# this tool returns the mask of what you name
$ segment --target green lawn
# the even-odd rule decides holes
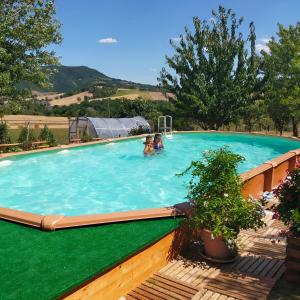
[[[52,232],[43,232],[37,229],[3,221],[0,222],[0,299],[37,300],[55,299],[73,288],[103,272],[137,251],[159,239],[179,226],[180,219],[166,218],[167,219],[148,220],[71,229],[60,230]]]
[[[67,144],[69,143],[68,138],[68,129],[66,128],[53,128],[55,129],[50,128],[54,135],[56,140],[57,140],[58,144]],[[21,129],[9,129],[9,134],[12,140],[12,142],[17,142]],[[40,131],[40,129],[33,129],[35,136],[39,137],[38,136]]]

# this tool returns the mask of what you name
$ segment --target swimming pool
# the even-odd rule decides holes
[[[163,153],[150,157],[143,157],[143,146],[141,138],[119,142],[80,147],[56,151],[52,151],[8,158],[0,160],[0,206],[44,215],[53,214],[62,214],[66,216],[73,216],[87,214],[116,212],[157,207],[168,206],[185,201],[187,190],[186,185],[188,177],[176,177],[175,174],[181,172],[190,164],[191,160],[200,159],[202,151],[228,145],[232,150],[246,157],[246,161],[240,165],[239,171],[244,172],[284,153],[293,149],[300,148],[300,142],[282,138],[244,134],[210,133],[182,133],[173,135],[171,139],[164,139],[166,149]]]

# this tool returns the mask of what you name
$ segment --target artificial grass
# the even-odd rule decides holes
[[[0,220],[0,299],[7,300],[12,299],[25,300],[46,299],[55,299],[94,276],[103,272],[137,251],[159,239],[177,227],[181,220],[177,218],[165,218],[167,219],[148,220],[71,229],[61,230],[50,232],[43,232],[38,229],[28,227]]]

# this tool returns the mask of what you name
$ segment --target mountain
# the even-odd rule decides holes
[[[100,85],[115,86],[119,88],[136,88],[154,91],[158,89],[155,86],[146,84],[142,84],[124,80],[109,77],[102,73],[94,69],[84,66],[62,66],[50,67],[59,70],[51,76],[50,81],[53,86],[49,89],[42,89],[29,82],[23,82],[19,84],[19,88],[23,89],[24,88],[41,92],[53,92],[62,93],[75,92],[84,90],[88,90],[91,86]]]

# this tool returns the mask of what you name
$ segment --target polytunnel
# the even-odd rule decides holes
[[[69,134],[70,140],[72,140],[80,138],[84,132],[93,138],[107,138],[124,137],[129,136],[133,129],[141,129],[145,132],[151,132],[151,127],[147,120],[140,116],[130,118],[105,118],[85,117],[81,117],[70,119],[69,130]]]

